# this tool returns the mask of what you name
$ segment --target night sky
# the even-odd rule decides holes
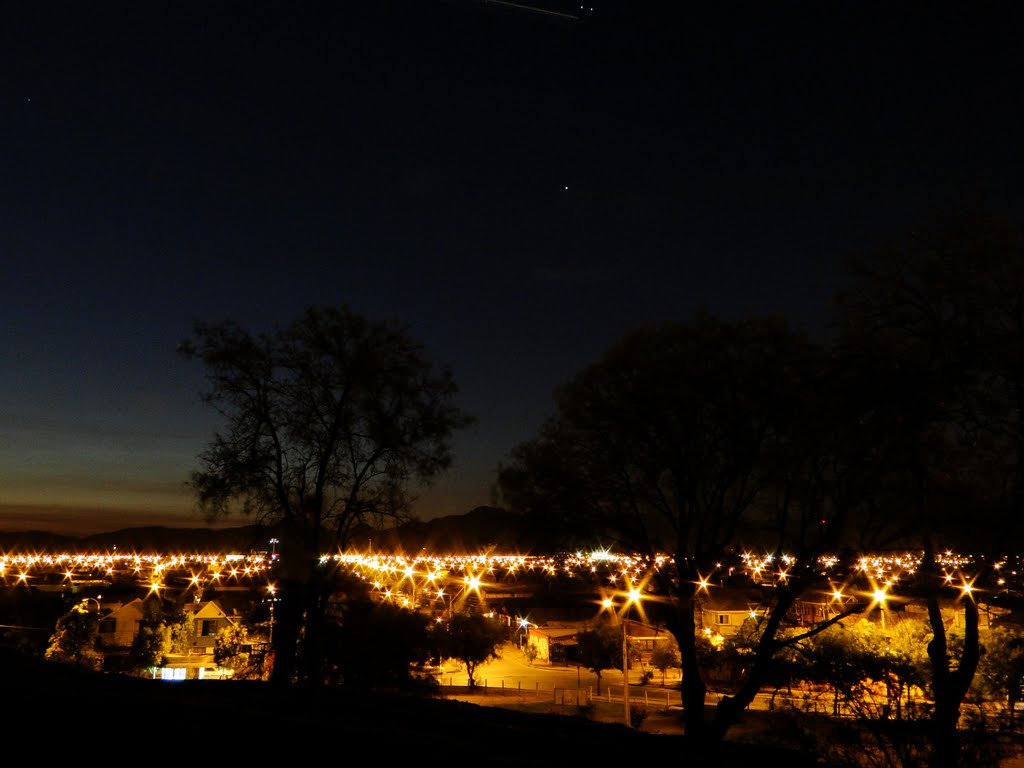
[[[201,525],[184,482],[220,421],[199,399],[203,370],[175,352],[196,321],[236,320],[254,332],[289,321],[309,305],[347,304],[371,318],[404,324],[436,362],[453,364],[462,406],[479,420],[455,442],[455,465],[414,508],[425,519],[488,504],[497,464],[552,411],[552,389],[641,321],[690,318],[701,307],[727,318],[779,312],[815,334],[826,330],[828,298],[840,284],[845,256],[978,194],[996,211],[1019,217],[1024,176],[1020,26],[1007,4],[733,3],[707,9],[676,2],[508,3],[468,1],[60,3],[17,0],[5,5],[0,32],[0,529],[46,529],[82,533],[139,525]]]

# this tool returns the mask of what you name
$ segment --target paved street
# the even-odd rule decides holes
[[[507,643],[500,649],[500,658],[481,666],[477,671],[476,682],[482,693],[512,693],[536,696],[550,700],[557,694],[576,696],[577,689],[589,689],[591,697],[622,702],[623,676],[619,670],[603,670],[600,681],[595,673],[575,665],[554,665],[541,661],[530,663],[519,647],[512,643]],[[661,686],[661,673],[654,669],[655,678],[651,683],[642,686],[639,681],[644,670],[634,667],[629,674],[630,699],[664,706],[679,705],[678,676],[666,678],[666,686]],[[468,685],[468,677],[464,669],[448,666],[439,678],[442,686],[461,687]]]
[[[478,690],[473,694],[477,697],[496,694],[517,695],[525,698],[533,696],[540,700],[570,703],[576,704],[578,689],[588,690],[592,700],[622,703],[623,677],[621,671],[612,669],[602,671],[599,685],[597,675],[585,668],[574,665],[561,665],[538,661],[530,663],[520,648],[512,642],[501,647],[500,658],[479,667],[476,676]],[[681,707],[679,670],[669,670],[663,685],[660,671],[651,669],[655,678],[646,685],[639,684],[644,669],[635,667],[629,671],[629,695],[631,702],[660,708]],[[468,685],[468,676],[463,668],[449,665],[439,677],[439,682],[445,687],[463,689]],[[760,711],[771,710],[772,691],[758,693],[748,709]],[[712,706],[718,702],[719,694],[709,690],[705,704]],[[775,697],[776,706],[784,706],[782,694]],[[824,712],[827,705],[820,700],[816,705]]]

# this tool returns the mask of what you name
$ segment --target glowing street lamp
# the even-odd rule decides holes
[[[526,618],[518,618],[518,624],[520,632],[520,646],[521,648],[525,647],[529,629],[530,621]]]
[[[455,599],[464,591],[465,587],[456,589],[454,585],[448,585],[452,587],[452,592],[446,592],[444,588],[438,589],[436,597],[441,599],[442,603],[442,611],[446,614],[448,623],[452,619],[454,608],[453,604]]]
[[[101,614],[102,609],[100,601],[101,595],[97,595],[97,597],[84,597],[81,601],[84,606],[86,606],[86,610],[88,610],[88,602],[91,601],[96,604],[96,610],[97,616]]]
[[[268,642],[272,647],[273,641],[274,622],[275,618],[274,613],[274,604],[277,599],[276,594],[276,585],[271,584],[266,588],[269,596],[269,615],[268,638]]]
[[[629,696],[628,667],[629,662],[627,630],[627,620],[629,609],[634,603],[639,604],[641,597],[641,591],[635,587],[630,587],[621,614],[622,638],[623,691],[624,711],[624,722],[627,727],[631,727],[631,717]]]
[[[625,616],[623,617],[622,624],[622,652],[623,674],[624,723],[627,727],[631,727],[631,717],[629,699],[628,668],[628,645]]]
[[[414,608],[417,606],[416,587],[416,573],[413,567],[410,565],[405,567],[400,583],[408,579],[410,585],[411,595],[411,603]]]
[[[885,604],[888,597],[886,590],[882,588],[876,588],[872,594],[873,602],[878,605],[881,617],[881,624],[883,632],[886,630],[886,621]]]

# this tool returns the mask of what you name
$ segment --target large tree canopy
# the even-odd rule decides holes
[[[409,514],[410,486],[428,483],[450,465],[452,434],[472,420],[454,404],[457,389],[450,369],[429,363],[422,347],[405,329],[368,320],[345,307],[311,308],[288,325],[255,336],[231,321],[214,324],[198,323],[180,351],[205,366],[209,387],[202,397],[223,415],[226,425],[209,443],[191,480],[199,505],[211,519],[238,511],[281,526],[282,602],[275,639],[275,682],[293,679],[297,644],[302,637],[303,680],[314,683],[318,678],[320,623],[329,588],[318,560],[323,551],[343,546],[355,525],[401,519]]]
[[[783,421],[791,419],[799,404],[798,367],[807,362],[805,342],[778,320],[756,320],[732,324],[701,314],[694,323],[647,326],[630,331],[596,363],[589,366],[556,390],[557,414],[544,424],[538,437],[514,448],[510,462],[499,470],[499,487],[508,504],[568,531],[588,536],[593,544],[599,536],[613,537],[620,545],[648,555],[666,552],[683,555],[698,568],[719,559],[741,522],[752,522],[764,487],[761,463]]]
[[[978,612],[970,591],[950,580],[959,575],[982,588],[998,566],[1009,534],[1020,529],[1024,481],[1024,238],[1006,219],[963,211],[852,262],[848,283],[836,302],[836,338],[814,345],[773,319],[726,322],[701,314],[693,322],[636,328],[556,391],[556,411],[535,438],[515,447],[497,482],[507,505],[593,543],[609,543],[650,558],[653,590],[681,649],[686,732],[697,737],[721,738],[769,675],[781,652],[867,605],[862,596],[818,623],[795,633],[785,625],[797,597],[822,587],[821,554],[915,548],[922,554],[920,565],[900,581],[900,591],[914,591],[928,606],[933,765],[955,766],[961,752],[956,731],[961,705],[979,661]],[[709,728],[704,722],[704,688],[695,640],[700,584],[721,557],[755,542],[759,549],[794,555],[784,578],[777,578],[742,680],[733,695],[722,697]],[[981,557],[978,573],[947,574],[937,552],[966,546]],[[940,604],[959,597],[965,609],[964,643],[949,644]]]
[[[684,711],[689,735],[703,735],[705,693],[698,658],[700,583],[726,554],[753,542],[778,552],[798,550],[807,578],[813,577],[815,556],[839,541],[849,506],[837,502],[834,444],[842,433],[829,397],[835,389],[825,386],[826,363],[821,351],[780,320],[767,318],[728,322],[701,313],[691,324],[669,323],[638,328],[628,333],[601,358],[556,391],[557,411],[536,438],[517,446],[508,465],[499,470],[499,485],[507,504],[527,515],[588,536],[591,544],[614,542],[625,551],[646,555],[651,563],[665,554],[672,559],[650,574],[654,590],[662,599],[663,619],[678,641],[682,658]],[[764,633],[763,666],[771,662],[778,623],[804,583],[798,571],[779,592],[770,628]],[[752,673],[750,685],[736,702],[723,708],[717,731],[722,734],[756,692],[760,678]]]
[[[1021,527],[1024,461],[1024,238],[1007,219],[969,208],[940,217],[877,250],[857,257],[851,264],[851,282],[837,300],[841,353],[880,374],[873,411],[878,439],[890,446],[889,486],[897,490],[892,500],[910,520],[916,546],[923,551],[922,565],[904,589],[915,589],[927,602],[932,638],[927,647],[931,668],[933,766],[958,766],[961,754],[957,723],[980,658],[977,606],[969,593],[960,599],[965,611],[964,641],[958,650],[949,642],[939,603],[955,593],[936,554],[951,544],[977,555],[978,571],[969,575],[976,589],[991,585],[1008,542]]]

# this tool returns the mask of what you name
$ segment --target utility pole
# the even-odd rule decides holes
[[[631,727],[631,719],[629,698],[628,677],[628,648],[626,628],[626,620],[624,617],[621,622],[622,626],[622,652],[623,676],[624,723],[627,727]]]

